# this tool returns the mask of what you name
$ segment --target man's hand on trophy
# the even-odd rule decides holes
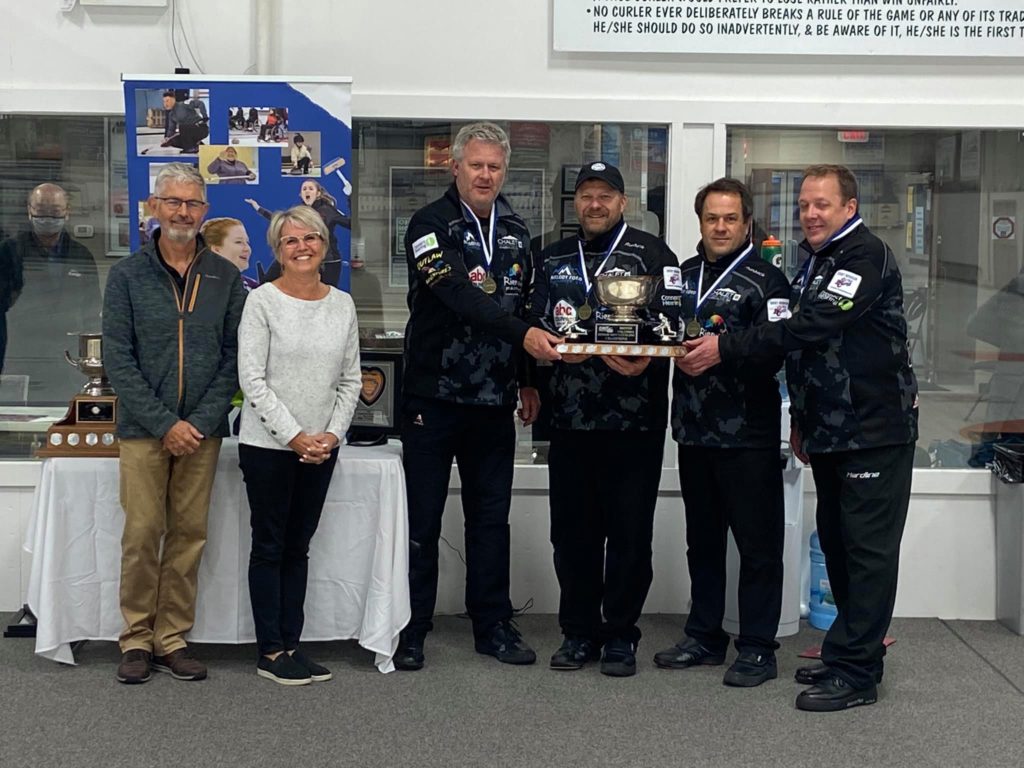
[[[641,374],[647,367],[652,359],[648,356],[629,356],[607,355],[602,357],[605,363],[614,371],[625,376],[636,376]]]
[[[523,346],[526,352],[536,359],[552,361],[560,360],[561,356],[554,347],[563,342],[562,338],[536,327],[531,327],[527,332],[523,341]]]
[[[565,363],[574,364],[579,364],[593,356],[589,354],[575,354],[570,353],[561,355],[561,361]]]
[[[172,455],[177,456],[189,455],[193,453],[199,448],[200,442],[205,437],[195,427],[185,420],[180,420],[162,437],[162,444]]]
[[[686,354],[675,359],[677,367],[689,376],[697,376],[721,362],[719,350],[719,339],[717,335],[710,334],[693,340],[684,341],[684,346],[686,350]]]

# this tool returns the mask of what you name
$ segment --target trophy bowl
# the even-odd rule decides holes
[[[67,350],[64,357],[68,363],[86,375],[89,379],[83,387],[82,393],[96,396],[113,394],[113,390],[105,374],[102,357],[102,333],[71,333],[67,335],[77,337],[79,342],[78,358],[73,358]]]
[[[612,311],[614,320],[630,322],[637,319],[636,310],[649,304],[655,292],[659,278],[651,275],[636,276],[624,275],[598,275],[595,285],[598,302]]]

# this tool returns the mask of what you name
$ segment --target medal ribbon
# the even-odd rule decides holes
[[[702,286],[704,274],[704,262],[702,259],[698,280],[697,291],[695,298],[695,305],[693,317],[696,319],[700,308],[729,274],[736,269],[753,250],[753,242],[747,244],[747,246],[729,265],[708,289],[707,292],[702,294]]]
[[[617,234],[607,251],[602,261],[594,273],[593,279],[600,275],[614,251],[621,241],[627,228],[627,224],[623,221]],[[582,240],[577,240],[580,268],[584,283],[586,294],[589,298],[593,281],[590,276],[586,267]]]
[[[466,212],[468,212],[475,224],[481,241],[485,264],[485,269],[489,275],[493,255],[493,249],[495,232],[496,208],[495,203],[492,202],[489,223],[489,231],[488,236],[485,240],[480,220],[476,214],[465,202],[460,200]]]

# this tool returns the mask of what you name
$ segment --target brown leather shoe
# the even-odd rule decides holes
[[[118,681],[127,684],[139,684],[147,682],[151,676],[151,653],[141,649],[133,649],[123,653],[116,675]]]
[[[175,679],[191,681],[202,680],[207,677],[207,667],[191,655],[191,650],[186,647],[174,651],[166,655],[153,657],[152,666],[154,670],[171,674]]]

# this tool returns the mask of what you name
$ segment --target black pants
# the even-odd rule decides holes
[[[167,143],[168,146],[176,147],[186,152],[193,151],[198,146],[199,142],[208,136],[209,130],[206,124],[202,123],[178,126],[178,134],[172,138]]]
[[[310,170],[311,162],[311,157],[302,157],[298,159],[295,168],[302,174],[308,174]]]
[[[258,650],[261,655],[296,649],[304,623],[304,604],[307,584],[309,543],[317,528],[338,454],[337,448],[322,465],[302,464],[294,451],[269,449],[239,444],[239,458],[251,512],[252,540],[248,577]]]
[[[438,575],[438,547],[453,458],[458,464],[465,529],[466,587],[465,602],[476,636],[481,636],[495,624],[513,616],[509,590],[510,534],[508,521],[511,500],[515,439],[513,416],[510,408],[464,405],[433,399],[407,397],[403,404],[401,434],[408,499],[410,549],[409,562],[411,617],[407,630],[421,635],[431,630],[436,599]]]
[[[775,642],[781,610],[783,573],[784,523],[784,500],[782,468],[778,449],[715,449],[680,445],[679,450],[679,476],[685,511],[688,568],[691,580],[691,607],[684,633],[716,653],[724,653],[730,638],[722,628],[725,606],[727,533],[731,528],[740,556],[738,591],[740,633],[735,642],[738,651],[773,651],[780,646]]]
[[[663,431],[576,431],[552,430],[549,454],[549,493],[555,570],[560,585],[559,622],[563,633],[599,640],[623,639],[638,643],[641,634],[637,624],[652,581],[652,542],[654,513],[660,479],[665,436]]]
[[[914,444],[810,455],[817,495],[817,529],[838,614],[822,645],[822,661],[854,687],[863,688],[881,680],[885,650],[882,642],[891,621],[897,588],[900,545],[910,499],[914,450]]]

